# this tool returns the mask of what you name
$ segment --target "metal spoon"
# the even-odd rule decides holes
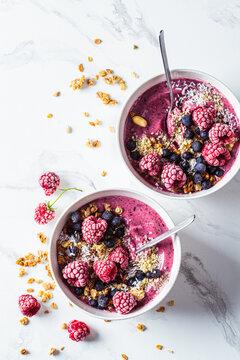
[[[174,234],[188,226],[194,221],[196,216],[194,215],[187,219],[175,226],[171,229],[162,234],[156,238],[147,243],[147,244],[136,250],[136,254],[164,240]]]
[[[169,89],[170,97],[170,107],[167,114],[165,121],[166,129],[167,131],[167,119],[169,115],[172,110],[174,103],[174,99],[172,86],[171,81],[171,75],[169,67],[168,62],[165,44],[164,37],[164,32],[165,31],[161,30],[159,36],[159,43],[162,57],[164,68],[167,84]]]

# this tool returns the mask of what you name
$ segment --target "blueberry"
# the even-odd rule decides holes
[[[160,269],[156,268],[152,270],[152,278],[159,278],[161,276],[161,272]]]
[[[140,153],[136,150],[134,152],[133,150],[130,154],[130,157],[134,160],[139,160],[141,157]]]
[[[215,175],[218,177],[222,177],[224,175],[224,171],[223,170],[219,168],[219,169],[216,170]]]
[[[217,171],[217,167],[215,166],[211,166],[210,164],[207,168],[208,173],[211,175],[215,175],[216,171]]]
[[[97,307],[97,303],[98,305],[97,300],[93,299],[92,299],[89,301],[89,305],[93,307]]]
[[[200,134],[199,134],[202,140],[207,140],[208,138],[208,131],[200,130]]]
[[[200,156],[196,158],[196,162],[199,163],[204,163],[205,165],[206,162],[202,156]]]
[[[97,291],[101,291],[104,290],[104,285],[102,281],[101,280],[97,280],[95,283],[94,287]]]
[[[111,222],[111,225],[115,227],[117,227],[121,225],[122,223],[122,218],[117,216],[113,217],[113,218]]]
[[[211,182],[208,180],[204,181],[202,183],[202,189],[206,190],[207,189],[211,188],[212,186]]]
[[[193,156],[193,154],[191,152],[187,151],[182,154],[182,158],[185,160],[190,160]]]
[[[136,147],[136,142],[134,140],[130,139],[130,141],[129,139],[126,145],[126,146],[129,151],[133,151]]]
[[[179,155],[175,153],[174,153],[170,156],[170,160],[172,163],[179,164],[180,163],[181,159],[180,155]]]
[[[113,238],[111,238],[106,241],[106,245],[108,248],[112,248],[115,244],[115,239]]]
[[[191,116],[189,115],[184,115],[181,120],[183,125],[185,125],[187,127],[191,126],[192,122]]]
[[[136,279],[140,281],[142,281],[145,277],[145,273],[141,270],[137,270],[136,274],[135,275]]]
[[[197,163],[194,167],[194,171],[196,172],[203,173],[206,171],[206,165],[202,163]]]
[[[118,228],[115,233],[115,235],[118,239],[119,238],[123,237],[125,230],[124,232],[124,228],[120,227],[122,228]]]
[[[69,236],[73,235],[74,231],[72,227],[67,227],[67,233]]]
[[[188,161],[186,160],[185,160],[180,164],[182,169],[186,171],[189,167],[190,166]]]
[[[130,277],[132,278],[129,278],[128,282],[128,286],[131,286],[129,287],[133,286],[136,281],[135,277]]]
[[[113,236],[114,235],[114,231],[115,231],[113,227],[109,226],[108,227],[105,233],[105,234],[109,236]]]
[[[74,246],[69,246],[66,250],[67,255],[70,257],[74,257],[78,254],[79,250],[78,247],[77,247],[73,245]]]
[[[193,178],[193,182],[196,184],[201,184],[203,179],[201,174],[197,173],[195,174],[194,174]]]
[[[192,148],[194,152],[200,152],[202,150],[203,144],[199,141],[194,141],[192,144]]]
[[[187,139],[193,139],[194,136],[194,132],[191,130],[187,129],[184,133],[184,138]]]
[[[172,152],[168,149],[166,148],[167,149],[163,149],[162,156],[164,158],[169,158],[171,156]]]
[[[111,297],[115,297],[114,296],[119,290],[115,288],[116,289],[111,290],[111,294],[110,292]]]
[[[101,294],[98,298],[98,306],[102,307],[103,308],[104,308],[108,305],[109,299],[107,296],[102,294],[102,296]]]
[[[71,219],[73,223],[76,223],[80,221],[81,219],[81,215],[79,211],[77,211],[73,212],[70,216],[70,220]]]
[[[114,216],[112,212],[110,211],[104,211],[101,216],[101,218],[107,221],[108,221],[112,220],[113,216]]]
[[[74,224],[72,228],[73,228],[74,232],[75,231],[81,232],[82,226],[82,222],[78,222]]]
[[[79,296],[83,295],[84,290],[83,289],[82,287],[76,287],[75,286],[74,291],[77,296]]]
[[[199,127],[197,127],[195,131],[197,135],[200,135],[200,131],[201,131]]]
[[[145,274],[145,276],[146,278],[151,279],[152,278],[152,274],[151,271],[147,271]]]

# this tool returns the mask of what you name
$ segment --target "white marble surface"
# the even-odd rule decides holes
[[[239,278],[240,269],[239,210],[240,197],[239,188],[240,178],[239,174],[223,189],[214,195],[195,201],[169,201],[147,191],[134,178],[129,176],[118,154],[115,135],[109,132],[108,127],[116,125],[121,105],[136,87],[151,76],[163,71],[157,43],[158,29],[165,28],[170,64],[172,68],[193,68],[208,72],[224,82],[240,97],[239,76],[240,50],[239,46],[240,24],[240,9],[238,0],[161,1],[125,0],[100,1],[70,0],[0,0],[0,108],[1,130],[0,136],[1,164],[0,188],[2,221],[0,246],[1,262],[1,294],[0,298],[1,334],[0,358],[6,360],[20,359],[19,350],[25,346],[29,351],[28,359],[48,359],[49,348],[65,346],[65,350],[58,355],[60,359],[121,359],[121,353],[127,354],[130,360],[160,359],[197,360],[215,358],[236,360],[240,354],[240,301]],[[55,170],[61,177],[63,186],[78,186],[85,190],[124,186],[138,189],[155,197],[169,212],[175,222],[195,212],[198,220],[191,228],[182,232],[183,259],[181,272],[173,289],[166,300],[174,299],[176,304],[173,308],[168,308],[164,314],[151,311],[140,318],[127,321],[106,323],[83,315],[75,308],[71,308],[56,288],[53,297],[59,308],[46,315],[35,316],[25,328],[18,323],[21,316],[17,306],[17,297],[30,286],[25,282],[28,276],[17,278],[18,270],[14,260],[20,256],[43,247],[35,235],[41,230],[49,236],[54,222],[42,228],[33,222],[34,207],[45,198],[37,182],[38,176],[45,170]],[[128,88],[122,93],[117,86],[110,88],[102,83],[79,92],[74,92],[69,87],[70,80],[79,76],[78,63],[83,63],[87,75],[96,74],[101,68],[112,68],[127,81]],[[92,329],[92,334],[88,341],[76,344],[68,340],[66,331],[60,329],[60,324],[76,318],[86,321]],[[120,103],[114,107],[106,107],[94,96],[97,90],[109,91]],[[70,192],[58,205],[57,217],[67,204],[82,195]],[[43,266],[29,270],[29,276],[47,280]],[[101,140],[100,149],[88,149],[84,145],[88,137]],[[101,126],[93,128],[87,122],[97,118],[103,122]],[[138,322],[145,324],[148,329],[142,333],[135,329]],[[104,42],[98,46],[92,43],[97,36]],[[160,352],[154,348],[156,344],[163,344],[165,349]],[[67,125],[73,126],[73,134],[66,134]],[[132,70],[140,75],[138,80],[130,76]],[[51,95],[58,90],[62,93],[58,99]],[[90,112],[90,119],[84,118],[83,111]],[[54,113],[52,120],[45,117],[48,113]],[[109,172],[105,178],[101,177],[102,170]],[[132,50],[132,44],[138,44],[139,50]],[[93,56],[93,63],[88,63],[87,56]],[[166,349],[174,349],[174,355],[169,354]]]

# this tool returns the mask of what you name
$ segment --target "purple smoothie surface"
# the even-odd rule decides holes
[[[121,277],[117,284],[116,280],[104,285],[106,290],[110,306],[103,310],[114,311],[111,299],[111,292],[117,285],[120,291],[141,293],[144,292],[144,296],[140,296],[134,309],[144,306],[156,297],[168,281],[173,263],[174,252],[172,238],[168,238],[159,244],[140,253],[136,256],[135,252],[139,247],[168,230],[166,224],[157,212],[152,208],[143,202],[130,197],[122,196],[109,196],[97,199],[90,203],[97,207],[97,212],[101,215],[106,208],[106,203],[113,210],[120,207],[123,211],[119,216],[123,219],[124,229],[124,235],[120,238],[121,246],[128,248],[129,260],[127,268],[122,271],[119,269]],[[68,264],[73,261],[80,260],[87,262],[90,268],[98,260],[98,252],[91,253],[95,245],[93,244],[86,244],[76,232],[68,236],[69,228],[72,222],[68,219],[59,237],[57,244],[57,254],[60,259],[59,266],[60,272]],[[138,270],[145,272],[158,268],[162,273],[157,279],[149,279],[137,280],[129,287],[129,279],[133,278]],[[61,246],[67,241],[71,242],[71,245],[78,246],[81,250],[76,257],[68,258],[66,249]],[[90,290],[90,294],[86,296],[78,296],[79,300],[88,304],[92,298]],[[90,204],[87,204],[79,209],[80,214],[86,210]],[[89,282],[97,277],[92,271]],[[106,260],[109,255],[109,248],[106,254],[102,257]],[[71,289],[76,296],[74,287],[66,283]],[[97,245],[105,244],[105,240],[101,241]],[[111,237],[115,237],[114,233]]]
[[[175,102],[174,109],[179,109],[179,117],[176,116],[176,129],[175,133],[169,135],[169,129],[166,125],[166,117],[170,104],[169,91],[166,82],[162,82],[153,86],[140,95],[133,104],[126,120],[124,132],[124,141],[127,155],[134,169],[151,185],[160,190],[168,191],[161,179],[161,173],[157,176],[152,176],[142,171],[139,165],[140,160],[149,153],[158,153],[161,157],[162,163],[171,162],[169,159],[163,158],[162,153],[163,149],[167,148],[181,156],[185,150],[193,153],[194,157],[189,163],[189,167],[187,170],[182,167],[183,158],[177,165],[181,167],[187,176],[187,181],[190,181],[195,173],[193,169],[196,163],[195,160],[197,156],[201,156],[201,149],[197,154],[192,151],[190,141],[184,138],[184,130],[189,129],[181,124],[181,118],[186,114],[192,115],[194,111],[187,111],[183,110],[185,105],[189,102],[195,104],[195,108],[213,107],[216,111],[216,115],[213,124],[218,122],[229,125],[234,132],[236,138],[233,144],[226,145],[231,155],[231,159],[227,161],[224,165],[219,167],[223,170],[223,175],[219,177],[214,174],[210,173],[213,177],[211,187],[220,180],[230,169],[235,161],[239,151],[239,140],[240,128],[239,121],[232,106],[226,98],[214,87],[209,84],[203,82],[190,79],[177,79],[172,82]],[[200,141],[204,145],[210,139],[202,140],[199,134],[196,134],[197,128],[194,123],[190,128],[194,133],[194,137],[192,141]],[[133,121],[134,116],[139,116],[147,121],[147,127],[141,127]],[[198,186],[190,191],[185,191],[183,187],[174,189],[175,193],[192,192],[203,190]],[[127,143],[132,138],[136,143],[136,148],[132,151],[127,148]],[[139,158],[135,158],[131,155],[137,150]],[[160,144],[161,148],[154,149],[155,144]],[[155,143],[151,145],[151,139],[154,139]]]

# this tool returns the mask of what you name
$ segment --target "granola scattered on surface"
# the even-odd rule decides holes
[[[20,320],[21,325],[27,325],[29,321],[27,317],[24,317],[21,319]]]

